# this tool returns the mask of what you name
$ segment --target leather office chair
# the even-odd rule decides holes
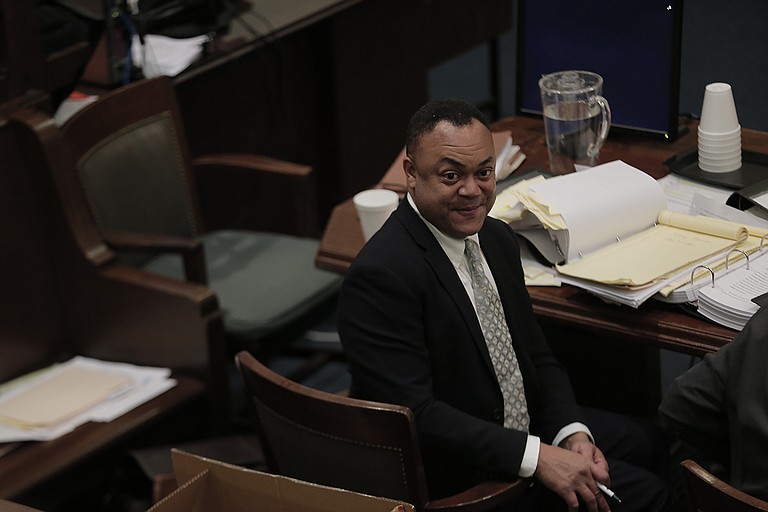
[[[768,511],[768,502],[749,495],[735,488],[711,474],[694,461],[687,459],[680,463],[683,474],[683,481],[686,498],[691,511],[696,512],[745,512]]]
[[[62,128],[76,161],[76,172],[96,222],[109,245],[129,261],[151,272],[208,284],[216,294],[224,314],[225,329],[236,350],[270,351],[281,340],[293,339],[334,308],[341,276],[315,268],[314,261],[319,242],[312,238],[316,216],[312,168],[256,155],[227,154],[191,160],[172,81],[165,76],[136,82],[105,95],[70,118]],[[246,205],[216,204],[215,208],[234,212],[231,217],[259,218],[261,226],[248,225],[248,229],[205,229],[202,199],[209,197],[225,197],[230,204],[238,194],[245,195]],[[256,215],[250,210],[270,200],[281,206]],[[143,251],[127,257],[126,250]],[[211,212],[221,216],[221,210]]]
[[[255,409],[257,429],[268,466],[275,473],[316,483],[408,502],[420,510],[452,510],[473,511],[488,510],[514,499],[524,491],[527,483],[524,479],[507,482],[486,482],[457,495],[437,500],[429,499],[413,414],[407,407],[360,400],[312,389],[278,375],[245,351],[235,356],[238,367]]]

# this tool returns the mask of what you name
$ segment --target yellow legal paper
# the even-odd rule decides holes
[[[564,265],[557,265],[558,272],[569,276],[614,285],[636,287],[646,286],[680,271],[705,259],[739,245],[748,238],[748,230],[744,226],[718,219],[693,216],[663,210],[659,215],[657,225],[578,260]]]
[[[130,377],[111,372],[87,368],[70,367],[5,400],[0,403],[0,422],[23,428],[34,428],[54,426],[75,416],[102,402],[120,389],[131,384],[132,380]]]

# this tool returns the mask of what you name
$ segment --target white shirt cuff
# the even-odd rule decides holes
[[[529,435],[527,441],[520,468],[517,476],[525,478],[533,476],[538,464],[538,458],[540,450],[540,437]],[[578,432],[586,433],[594,444],[594,439],[590,431],[586,425],[578,422],[574,422],[562,428],[558,433],[553,441],[552,446],[558,446],[566,438],[571,435]]]
[[[518,475],[523,478],[532,477],[537,467],[540,448],[540,439],[536,436],[529,435],[526,445]]]
[[[574,422],[562,428],[558,433],[554,439],[552,443],[553,446],[559,446],[562,441],[566,438],[575,433],[580,432],[586,433],[592,442],[594,444],[594,439],[588,427],[580,422]]]

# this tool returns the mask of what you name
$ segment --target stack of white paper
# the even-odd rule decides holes
[[[82,357],[76,357],[68,361],[17,379],[0,387],[0,442],[9,442],[54,439],[89,421],[108,422],[175,386],[176,381],[170,378],[170,370],[165,368],[150,368],[121,363],[105,362]]]
[[[714,285],[704,286],[698,290],[698,311],[704,316],[722,325],[741,331],[747,322],[760,307],[752,299],[768,292],[768,257],[763,256],[767,249],[750,257],[749,267],[745,265],[734,271],[715,280]]]

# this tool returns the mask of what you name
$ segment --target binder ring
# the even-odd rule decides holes
[[[705,265],[699,265],[693,268],[693,270],[692,269],[690,281],[692,287],[693,286],[695,274],[698,269],[701,268],[705,269],[709,271],[711,275],[711,285],[713,289],[715,286],[715,274],[713,270],[712,272],[712,269]]]
[[[759,250],[762,250],[763,248],[767,237],[768,239],[768,233],[767,233],[761,237],[760,246],[759,245]]]
[[[743,250],[734,248],[727,254],[725,262],[725,268],[727,271],[729,264],[729,259],[732,253],[735,252],[739,252],[743,254],[746,260],[746,270],[749,270],[749,258],[748,254],[744,251]]]

